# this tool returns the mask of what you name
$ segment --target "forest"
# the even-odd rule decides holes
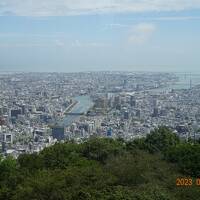
[[[9,157],[0,159],[0,200],[189,200],[197,200],[200,196],[200,186],[196,185],[195,180],[200,177],[200,143],[191,139],[188,141],[182,141],[169,129],[165,127],[159,127],[144,138],[126,142],[120,138],[115,140],[108,138],[104,138],[92,137],[79,145],[73,141],[67,141],[64,143],[58,143],[53,146],[46,148],[38,154],[25,154],[21,155],[16,159]],[[193,185],[177,185],[177,178],[193,179]]]

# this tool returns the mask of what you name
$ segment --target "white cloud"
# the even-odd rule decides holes
[[[76,40],[72,42],[72,47],[81,47],[82,45],[79,40]]]
[[[127,28],[131,27],[131,25],[123,24],[116,23],[112,24],[106,24],[104,28],[105,30],[108,29],[121,28]]]
[[[55,42],[56,46],[62,47],[65,46],[64,42],[58,39],[56,39]]]
[[[73,46],[71,47],[107,47],[111,45],[109,44],[97,42],[81,42],[78,40],[74,40],[76,41],[73,41],[71,45]]]
[[[19,48],[23,47],[21,48],[26,47],[51,47],[53,46],[49,44],[35,43],[3,43],[5,44],[0,44],[0,47],[7,48]]]
[[[149,20],[156,21],[181,21],[196,20],[200,20],[200,16],[167,16],[165,17],[150,18],[149,19]]]
[[[174,16],[166,16],[150,17],[143,17],[131,18],[127,19],[130,21],[183,21],[196,20],[200,20],[200,16],[187,15],[183,16],[185,15],[178,15]],[[123,25],[124,27],[129,25],[121,24],[121,28]],[[107,26],[108,28],[108,25]]]
[[[200,9],[200,0],[0,0],[0,15],[7,15],[30,16],[57,16],[78,15],[83,14],[104,13],[111,12],[115,13],[124,12],[134,12],[157,11],[175,11],[193,9]]]
[[[141,23],[137,25],[132,28],[131,33],[129,37],[129,42],[133,44],[142,44],[144,43],[149,39],[156,29],[155,25],[154,24],[146,23]]]

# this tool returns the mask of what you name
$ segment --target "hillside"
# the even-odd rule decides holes
[[[38,154],[22,155],[16,160],[10,157],[0,162],[0,200],[105,200],[187,200],[195,200],[199,199],[200,193],[200,186],[196,186],[195,181],[200,174],[200,144],[195,144],[191,141],[186,143],[179,140],[177,136],[172,133],[166,128],[162,127],[154,131],[144,139],[140,139],[130,142],[126,142],[120,139],[116,140],[109,139],[93,138],[81,144],[76,144],[72,142],[67,142],[63,144],[57,144],[44,150]],[[193,186],[176,186],[176,180],[181,177],[186,178],[192,177],[193,181]]]

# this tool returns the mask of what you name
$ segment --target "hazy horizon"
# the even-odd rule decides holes
[[[114,70],[116,69],[111,70],[107,69],[109,70],[104,69],[106,70],[96,70],[74,71],[70,70],[72,71],[47,71],[49,70],[45,71],[33,70],[32,71],[22,70],[0,70],[0,73],[85,73],[106,72],[114,72],[112,73],[119,72],[125,72],[146,73],[167,73],[184,74],[191,74],[198,73],[198,75],[200,74],[200,70],[182,70],[178,71],[164,70],[132,70],[122,70],[124,69],[118,70]]]

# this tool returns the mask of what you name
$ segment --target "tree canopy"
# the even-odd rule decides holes
[[[127,142],[120,140],[116,140],[105,138],[92,138],[82,144],[77,144],[73,142],[59,143],[45,149],[38,154],[24,154],[19,156],[17,160],[10,157],[4,159],[0,158],[0,200],[98,200],[177,200],[198,199],[200,195],[199,187],[194,185],[188,188],[176,186],[176,179],[180,177],[191,177],[194,179],[200,175],[200,163],[199,159],[200,153],[200,144],[187,143],[179,140],[177,136],[168,129],[164,127],[160,127],[154,131],[145,138]]]

